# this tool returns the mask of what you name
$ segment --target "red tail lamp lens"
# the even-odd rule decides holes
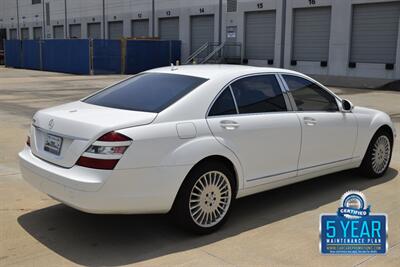
[[[78,160],[75,164],[84,167],[96,169],[111,170],[115,167],[126,150],[129,146],[132,140],[128,137],[122,134],[115,132],[110,132],[105,134],[96,140],[85,152]],[[109,159],[103,158],[110,156],[115,157]],[[120,142],[125,142],[122,146]],[[105,143],[98,143],[99,141]]]
[[[105,134],[98,139],[98,141],[113,142],[129,141],[133,140],[128,137],[122,134],[115,132],[110,132],[106,134]]]
[[[117,164],[119,160],[117,159],[113,160],[107,159],[102,159],[92,158],[81,156],[78,160],[76,164],[83,167],[98,169],[108,170],[112,170]]]

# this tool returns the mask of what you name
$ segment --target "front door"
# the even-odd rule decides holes
[[[301,123],[302,131],[302,139],[301,152],[299,162],[299,175],[318,170],[346,163],[352,159],[355,144],[357,136],[357,123],[355,119],[354,114],[341,112],[336,97],[332,94],[311,81],[297,76],[287,75],[283,75],[288,88],[297,108],[296,112]]]
[[[243,78],[233,83],[223,91],[214,103],[209,113],[207,120],[212,132],[219,142],[235,153],[241,163],[244,173],[245,186],[248,187],[283,179],[296,175],[301,139],[301,126],[296,114],[288,111],[288,102],[281,89],[275,75],[259,75]]]

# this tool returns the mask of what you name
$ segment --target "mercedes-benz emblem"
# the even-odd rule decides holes
[[[54,119],[51,119],[48,124],[50,130],[51,129],[54,127]]]

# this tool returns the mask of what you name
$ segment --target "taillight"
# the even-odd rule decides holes
[[[78,160],[75,165],[77,165],[89,168],[108,170],[114,169],[114,168],[126,150],[132,142],[132,139],[126,136],[116,132],[109,132],[96,140],[83,154]]]
[[[30,136],[27,136],[26,145],[30,147],[31,145],[30,140]]]
[[[115,132],[109,132],[100,137],[97,141],[115,142],[120,141],[130,141],[132,140],[128,137],[119,133]]]
[[[76,164],[84,167],[97,169],[110,170],[114,169],[119,160],[119,159],[112,160],[108,159],[99,159],[81,156],[78,160]]]

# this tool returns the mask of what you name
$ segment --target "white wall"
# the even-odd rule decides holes
[[[309,1],[299,0],[287,0],[286,30],[285,55],[285,68],[296,70],[309,74],[336,76],[357,77],[388,79],[400,79],[400,41],[397,42],[397,56],[394,70],[385,70],[385,64],[357,63],[357,68],[348,68],[350,54],[351,38],[352,8],[352,4],[386,2],[393,2],[393,0],[350,0],[346,1],[328,0],[316,0],[316,5],[310,5]],[[321,67],[319,62],[305,62],[298,61],[296,66],[290,66],[292,46],[292,28],[293,8],[309,7],[311,8],[317,6],[331,6],[331,29],[329,47],[329,58],[327,67]],[[400,26],[399,31],[398,38],[400,38]]]
[[[400,79],[400,39],[397,45],[397,56],[394,70],[385,70],[384,64],[357,63],[357,67],[352,69],[348,68],[351,40],[351,25],[352,5],[362,3],[377,3],[388,2],[394,0],[316,0],[314,5],[308,0],[287,0],[285,30],[282,30],[282,0],[238,0],[237,12],[227,13],[226,8],[227,0],[223,0],[222,31],[222,40],[226,40],[226,26],[237,26],[237,41],[244,44],[244,14],[249,11],[266,10],[276,10],[275,54],[273,66],[279,67],[283,59],[285,68],[297,70],[308,74],[353,77],[362,77],[388,79]],[[165,17],[179,17],[179,35],[182,42],[182,57],[186,58],[189,54],[190,48],[190,16],[213,14],[215,19],[214,39],[218,41],[219,21],[219,13],[218,0],[155,0],[155,18],[152,18],[152,7],[151,0],[106,0],[106,21],[124,21],[124,36],[130,36],[132,19],[149,19],[149,29],[150,35],[154,22],[154,35],[158,37],[158,19]],[[318,6],[331,6],[331,29],[329,47],[329,58],[327,67],[321,67],[320,62],[298,61],[296,66],[291,66],[293,8],[306,7],[312,8]],[[87,23],[94,22],[102,22],[102,0],[67,0],[68,24],[80,23],[83,38],[87,37]],[[32,5],[31,0],[18,0],[20,9],[20,28],[29,27],[31,39],[33,35],[33,27],[42,26],[43,4]],[[7,35],[10,29],[17,27],[16,0],[0,0],[0,28],[7,28]],[[65,19],[64,0],[41,0],[50,3],[51,26],[46,26],[46,36],[52,39],[53,25],[65,25]],[[250,60],[249,64],[253,65],[268,66],[266,60]],[[281,59],[281,45],[282,31],[285,35],[284,58]],[[108,29],[107,24],[105,28],[108,37]]]

